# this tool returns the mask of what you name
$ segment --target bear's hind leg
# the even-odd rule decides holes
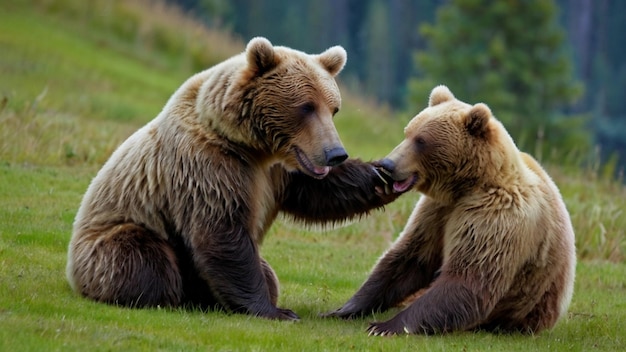
[[[556,283],[553,283],[550,288],[533,308],[527,316],[519,321],[515,322],[508,327],[508,330],[518,331],[524,333],[537,333],[553,327],[560,318],[560,301],[562,298],[561,290]]]
[[[102,231],[91,229],[73,242],[68,265],[68,278],[75,290],[87,297],[103,302],[133,307],[156,306],[176,306],[180,304],[182,293],[182,282],[174,250],[168,242],[149,230],[135,224],[119,224]]]

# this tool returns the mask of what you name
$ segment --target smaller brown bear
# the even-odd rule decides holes
[[[423,194],[399,238],[379,260],[369,278],[347,303],[327,316],[350,318],[388,309],[408,302],[408,307],[388,321],[372,323],[368,329],[370,335],[417,334],[443,333],[457,330],[482,329],[489,331],[535,333],[553,326],[566,312],[572,296],[576,264],[574,234],[568,212],[556,186],[547,174],[532,157],[519,151],[510,136],[485,104],[469,105],[456,99],[446,86],[439,86],[432,91],[428,107],[411,120],[405,130],[405,140],[395,148],[381,164],[389,173],[391,186],[399,193],[413,186]]]

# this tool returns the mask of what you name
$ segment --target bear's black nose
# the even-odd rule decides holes
[[[393,173],[395,168],[395,163],[390,159],[386,158],[384,159],[383,159],[378,162],[379,166],[383,168],[388,171],[388,172]]]
[[[335,166],[340,164],[348,158],[348,155],[343,147],[338,147],[326,151],[325,153],[326,163],[327,166]]]

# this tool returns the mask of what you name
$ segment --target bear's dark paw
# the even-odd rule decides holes
[[[339,318],[349,320],[363,317],[364,315],[363,310],[359,309],[354,305],[349,302],[340,308],[329,312],[320,314],[321,317],[328,318]]]
[[[374,169],[380,181],[385,185],[393,184],[394,180],[392,176],[392,173],[383,167],[381,166],[375,166]],[[374,165],[376,165],[375,162]]]
[[[271,318],[280,320],[293,321],[298,321],[301,319],[300,318],[296,313],[291,310],[282,308],[277,308],[277,312],[276,316]]]
[[[370,163],[372,165],[373,179],[377,189],[377,193],[382,194],[389,195],[393,194],[393,185],[394,181],[392,177],[390,172],[380,165],[379,161],[374,161]]]
[[[382,200],[384,204],[390,203],[399,197],[402,193],[395,192],[393,188],[394,181],[388,177],[387,173],[382,171],[385,170],[377,167],[376,167],[372,167],[373,175],[373,180],[375,187],[375,192],[378,197]]]
[[[352,312],[344,312],[340,309],[337,310],[325,313],[321,313],[319,317],[328,318],[338,318],[342,319],[349,320],[359,317],[360,315],[356,313]]]
[[[387,321],[385,322],[374,322],[370,324],[367,330],[369,336],[391,336],[398,335],[404,333],[410,333],[407,327],[400,327],[392,321]]]

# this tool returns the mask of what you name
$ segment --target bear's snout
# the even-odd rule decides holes
[[[348,155],[346,151],[343,147],[336,147],[325,151],[325,156],[326,166],[336,166],[340,164],[348,158]]]
[[[395,168],[395,164],[391,159],[387,158],[386,158],[379,161],[379,166],[383,168],[390,173],[390,174],[394,172]]]

